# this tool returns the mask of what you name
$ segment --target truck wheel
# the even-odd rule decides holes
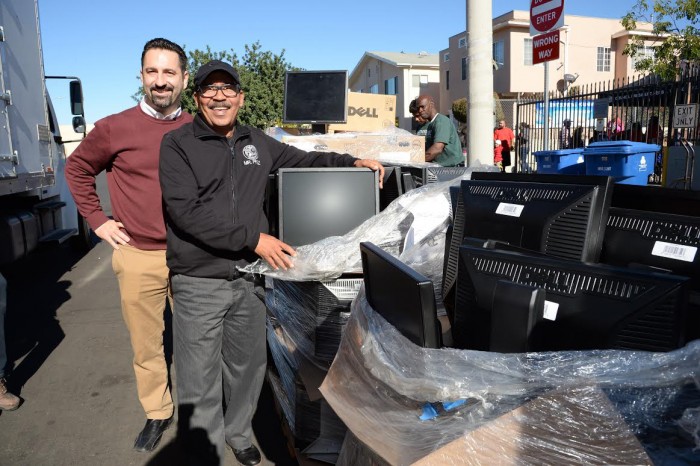
[[[81,251],[88,251],[94,246],[95,242],[93,239],[93,232],[86,220],[78,213],[78,234],[71,238],[71,244],[76,250]]]

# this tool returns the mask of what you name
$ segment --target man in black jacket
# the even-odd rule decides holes
[[[267,222],[262,207],[268,174],[282,167],[340,166],[368,167],[383,174],[383,167],[377,162],[334,153],[306,152],[279,142],[257,129],[238,124],[235,117],[245,101],[238,74],[229,64],[214,59],[199,68],[194,78],[195,96],[199,111],[194,121],[165,136],[161,145],[160,174],[167,226],[167,262],[170,269],[174,304],[174,346],[180,432],[185,434],[186,450],[195,464],[224,462],[225,444],[229,444],[240,464],[253,465],[261,461],[260,453],[252,442],[252,418],[263,381],[266,362],[265,316],[264,295],[260,281],[249,274],[242,274],[236,269],[261,257],[275,269],[293,267],[294,248],[267,233]]]

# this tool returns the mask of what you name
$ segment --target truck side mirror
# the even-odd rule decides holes
[[[71,113],[74,115],[84,116],[83,101],[83,96],[81,82],[78,80],[72,80],[69,84],[71,107]],[[72,123],[75,127],[75,118]],[[84,120],[83,123],[84,126]]]
[[[72,119],[72,125],[75,132],[85,134],[86,130],[86,125],[85,120],[83,116],[74,116]]]

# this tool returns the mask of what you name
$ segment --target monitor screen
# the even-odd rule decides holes
[[[379,212],[378,176],[376,172],[363,168],[281,168],[278,172],[278,227],[279,239],[294,247],[313,243],[327,237],[344,235]]]
[[[340,71],[287,71],[285,77],[284,101],[283,110],[283,122],[288,123],[345,123],[347,119],[348,100],[348,74],[346,70]]]
[[[519,176],[502,177],[502,175],[485,172],[474,172],[471,180],[462,180],[456,202],[453,224],[446,249],[443,284],[443,294],[448,312],[452,304],[454,284],[457,276],[459,247],[467,237],[505,242],[515,247],[534,251],[561,258],[589,262],[597,262],[600,256],[613,186],[613,178],[557,175]],[[475,175],[496,175],[493,179],[477,180]]]
[[[427,278],[371,242],[361,242],[360,247],[366,295],[370,306],[409,340],[424,348],[439,348],[441,344],[441,332],[437,314],[433,283]]]
[[[533,255],[510,251],[461,246],[454,322],[452,328],[455,347],[492,351],[492,340],[502,332],[520,340],[513,343],[527,351],[545,351],[611,349],[670,351],[682,346],[686,343],[685,322],[688,293],[686,277],[597,264],[588,264],[539,255]],[[525,287],[520,293],[520,302],[506,306],[498,299],[519,287]],[[525,314],[504,319],[507,312],[514,310]],[[540,289],[545,295],[539,297],[532,293]],[[494,309],[499,318],[494,318]]]

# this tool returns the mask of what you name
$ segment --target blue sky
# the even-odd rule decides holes
[[[356,0],[350,5],[330,0],[291,1],[205,2],[174,0],[163,2],[127,0],[114,1],[76,0],[65,1],[39,0],[46,75],[79,75],[84,87],[86,117],[89,123],[135,104],[131,97],[139,86],[140,55],[144,43],[153,37],[164,37],[184,45],[186,50],[203,49],[208,45],[215,51],[234,49],[241,57],[245,45],[259,41],[263,49],[278,54],[284,50],[287,61],[295,66],[310,70],[353,69],[365,51],[396,51],[437,53],[448,46],[448,38],[466,29],[466,0],[403,0],[399,2]],[[620,18],[633,6],[636,0],[569,0],[564,3],[566,14]],[[69,123],[66,84],[49,86],[61,123]],[[529,0],[493,0],[493,16],[516,9],[529,11]]]

